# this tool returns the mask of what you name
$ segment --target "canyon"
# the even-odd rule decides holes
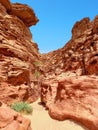
[[[98,16],[96,16],[92,22],[89,18],[85,18],[80,21],[76,22],[72,29],[72,38],[66,43],[64,47],[46,54],[40,54],[38,46],[33,40],[32,35],[30,31],[30,27],[36,25],[39,20],[35,14],[33,9],[26,5],[18,3],[12,3],[8,0],[0,0],[0,99],[1,103],[0,108],[1,109],[0,114],[0,130],[7,130],[11,129],[18,130],[31,130],[30,121],[24,117],[15,112],[8,107],[10,104],[16,101],[27,101],[31,103],[35,102],[40,97],[41,102],[48,111],[51,118],[61,121],[69,119],[80,123],[86,127],[90,130],[98,130]],[[9,115],[8,120],[11,116],[10,124],[13,121],[12,125],[9,128],[9,120],[5,125],[4,121],[4,117],[1,113],[6,113],[4,112],[8,110]],[[26,124],[24,120],[26,120]],[[12,113],[12,115],[9,114]]]

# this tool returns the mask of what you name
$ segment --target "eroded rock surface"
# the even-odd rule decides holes
[[[59,120],[71,119],[73,120],[81,123],[88,128],[90,129],[88,130],[97,130],[98,128],[98,77],[96,76],[69,76],[63,77],[64,75],[62,76],[57,78],[57,77],[53,80],[52,78],[51,80],[47,82],[47,81],[42,84],[42,102],[44,102],[49,110],[49,113],[52,118]]]
[[[52,118],[59,120],[72,119],[81,123],[91,130],[97,130],[98,128],[98,96],[97,92],[98,88],[98,16],[96,16],[94,20],[90,22],[89,18],[85,18],[75,24],[72,30],[72,39],[62,48],[52,52],[45,54],[42,55],[42,59],[44,63],[45,70],[45,74],[44,79],[41,85],[41,100],[46,106],[49,110],[49,113]]]
[[[4,6],[5,6],[7,10],[10,10],[11,9],[11,5],[10,0],[0,0],[0,3]]]
[[[34,12],[33,9],[32,9],[26,5],[21,4],[17,3],[13,4],[12,3],[12,7],[10,13],[10,14],[15,15],[19,18],[29,27],[32,25],[34,25],[39,21],[37,17],[36,17]]]
[[[64,72],[70,71],[77,74],[78,75],[90,75],[94,74],[97,75],[98,73],[98,17],[97,15],[93,21],[88,20],[90,19],[88,18],[84,18],[84,19],[80,21],[75,24],[72,30],[72,39],[62,48],[52,52],[43,55],[43,59],[45,67],[46,73],[49,73],[45,75],[51,75],[53,74],[58,75]]]
[[[36,69],[36,67],[33,63],[36,61],[39,61],[40,53],[39,55],[37,44],[33,42],[32,37],[32,35],[28,27],[29,25],[30,27],[33,23],[33,22],[37,23],[38,22],[34,19],[37,19],[32,9],[25,5],[19,4],[11,4],[10,1],[6,0],[4,1],[0,0],[0,94],[0,100],[2,99],[5,103],[12,100],[23,100],[34,101],[38,96],[38,90],[36,84],[35,86],[33,81],[37,79],[35,78],[34,74]],[[17,6],[19,5],[16,10],[13,9]],[[4,84],[5,81],[5,86]],[[4,98],[5,96],[5,100]]]
[[[26,26],[30,27],[30,26],[34,25],[39,21],[34,12],[32,8],[31,8],[27,5],[26,4],[14,3],[13,4],[9,1],[11,0],[0,0],[0,2],[6,9],[9,14],[16,16],[24,22]]]
[[[0,102],[1,107],[0,105],[0,130],[32,130],[31,127],[31,125],[30,120],[25,118],[16,112],[5,105],[1,103]]]

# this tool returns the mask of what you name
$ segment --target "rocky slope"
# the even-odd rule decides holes
[[[14,100],[23,100],[34,101],[38,96],[38,91],[36,86],[33,81],[37,79],[36,78],[34,74],[35,73],[35,69],[37,69],[34,63],[35,61],[39,61],[40,57],[40,55],[38,51],[38,47],[37,44],[32,41],[32,35],[29,29],[29,28],[31,25],[35,25],[38,21],[37,17],[36,17],[34,12],[31,8],[26,5],[15,3],[17,4],[13,4],[8,0],[0,0],[0,94],[0,100],[1,100],[6,103],[9,103],[13,101]]]
[[[72,30],[72,37],[70,41],[62,48],[58,50],[43,55],[44,59],[43,60],[45,64],[44,64],[46,69],[46,73],[50,74],[51,73],[52,75],[52,71],[55,75],[57,75],[63,72],[67,72],[70,71],[77,74],[78,75],[86,75],[93,74],[97,75],[98,73],[98,17],[97,15],[93,21],[88,20],[90,19],[89,18],[85,18],[75,24]]]
[[[62,48],[58,50],[51,52],[47,54],[43,54],[42,58],[44,63],[45,71],[44,81],[42,82],[41,87],[41,100],[46,106],[49,110],[49,113],[52,118],[59,120],[72,119],[81,123],[87,127],[91,130],[98,130],[98,96],[97,92],[98,88],[98,16],[96,16],[94,20],[90,22],[89,18],[85,18],[75,24],[72,30],[72,39]]]

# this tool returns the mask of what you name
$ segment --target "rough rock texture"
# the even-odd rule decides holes
[[[73,120],[81,123],[91,130],[98,130],[98,77],[96,76],[77,76],[77,77],[73,75],[73,76],[64,77],[64,75],[58,77],[58,78],[47,80],[49,81],[44,81],[44,83],[42,85],[42,101],[47,105],[45,106],[49,109],[49,113],[52,118],[59,120],[71,119]]]
[[[30,88],[28,86],[24,84],[18,85],[17,86],[9,84],[5,82],[1,82],[0,85],[0,94],[1,92],[0,96],[0,100],[5,103],[9,105],[10,104],[13,102],[18,101],[27,101],[28,99],[29,102],[33,102],[34,101],[38,98],[39,94],[38,92],[38,88],[34,87],[34,83]]]
[[[44,79],[41,84],[41,102],[45,104],[48,109],[50,105],[50,104],[55,102],[55,98],[57,93],[58,82],[64,80],[64,79],[69,77],[69,74],[71,78],[76,76],[76,74],[70,72],[68,73],[63,73],[57,76],[53,76],[55,75],[47,77],[47,79]]]
[[[0,0],[0,3],[5,6],[7,10],[10,10],[11,8],[11,4],[9,0]]]
[[[21,4],[17,3],[13,4],[12,3],[12,8],[10,12],[10,14],[15,15],[23,21],[28,27],[32,25],[35,25],[39,20],[38,21],[37,16],[36,18],[33,10],[34,9],[32,9],[26,5]]]
[[[93,74],[97,75],[98,73],[98,17],[97,15],[93,21],[88,20],[90,19],[88,18],[84,18],[84,19],[80,21],[75,24],[72,30],[72,39],[62,48],[58,50],[43,55],[43,59],[45,67],[46,73],[46,75],[50,75],[52,74],[59,75],[60,73],[70,71],[75,73],[78,75],[89,75]]]
[[[98,130],[98,16],[96,16],[94,20],[90,22],[89,18],[85,18],[75,24],[72,30],[72,39],[62,48],[52,52],[45,54],[42,55],[42,59],[44,63],[45,71],[44,79],[41,85],[41,100],[46,106],[49,110],[49,113],[52,118],[59,120],[72,119],[81,123],[87,127],[91,130]]]
[[[0,2],[6,9],[9,14],[16,16],[24,22],[26,26],[30,27],[30,26],[34,25],[39,21],[37,17],[36,17],[34,12],[32,8],[31,8],[25,4],[15,3],[13,4],[9,1],[11,0],[0,0]]]
[[[32,130],[31,127],[31,125],[30,120],[25,118],[16,112],[0,102],[0,130]]]
[[[19,4],[19,8],[17,6],[18,11],[17,13],[13,12],[13,6],[10,2],[11,1],[6,0],[4,1],[0,0],[0,94],[0,99],[3,99],[4,103],[5,102],[9,103],[6,100],[10,101],[16,100],[20,98],[20,100],[24,100],[33,101],[38,97],[38,90],[36,84],[35,86],[33,81],[37,79],[36,78],[34,74],[35,72],[36,67],[33,63],[36,61],[39,61],[40,53],[39,55],[37,44],[32,41],[32,36],[30,31],[28,27],[27,28],[27,24],[32,25],[35,20],[36,18],[34,12],[25,5],[23,5]],[[23,6],[24,8],[22,11],[22,13],[21,10],[19,10],[20,7],[22,10]],[[12,14],[14,15],[10,15],[11,11],[14,13]],[[9,9],[10,5],[11,7],[10,12]],[[21,19],[19,19],[20,15],[21,13]],[[4,101],[4,97],[6,97],[5,100],[6,101]],[[24,13],[27,12],[27,14]],[[30,21],[28,20],[29,18],[30,20]],[[4,84],[5,81],[5,86]],[[18,14],[19,12],[19,16]],[[30,19],[29,17],[30,15]]]

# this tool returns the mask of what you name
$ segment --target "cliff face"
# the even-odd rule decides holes
[[[86,126],[89,130],[97,130],[98,128],[98,96],[97,92],[98,88],[98,16],[96,16],[94,20],[90,22],[89,18],[85,18],[75,24],[72,30],[72,37],[70,41],[62,48],[58,50],[51,52],[47,54],[43,54],[42,59],[44,63],[45,71],[45,75],[44,80],[41,85],[41,100],[46,106],[49,110],[49,113],[52,118],[59,120],[71,119],[79,122]]]
[[[72,39],[62,48],[53,52],[51,52],[47,54],[44,55],[45,59],[47,59],[47,60],[42,59],[44,60],[44,62],[46,61],[45,65],[46,69],[46,73],[51,74],[49,73],[53,74],[58,75],[62,73],[63,72],[67,72],[69,71],[74,73],[77,75],[86,75],[93,74],[97,75],[98,73],[98,16],[96,16],[94,20],[92,22],[88,19],[90,18],[84,18],[84,19],[80,21],[75,24],[72,30]]]
[[[26,5],[18,4],[11,4],[9,0],[0,0],[0,93],[2,93],[0,96],[0,100],[2,99],[3,101],[8,103],[9,102],[13,100],[26,100],[33,101],[36,97],[38,92],[34,90],[34,83],[31,81],[35,79],[34,78],[35,67],[33,63],[36,61],[38,61],[40,56],[38,50],[37,44],[32,41],[32,37],[31,33],[29,29],[29,26],[34,25],[38,22],[38,20],[33,10]]]

